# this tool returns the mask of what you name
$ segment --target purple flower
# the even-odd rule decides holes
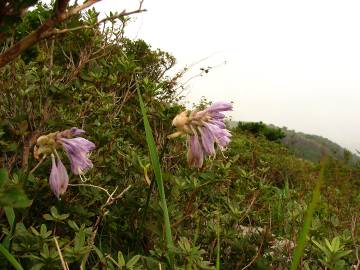
[[[190,166],[195,167],[201,168],[203,164],[203,160],[204,156],[203,150],[199,141],[199,138],[196,136],[188,136],[188,148],[187,159]]]
[[[78,138],[73,138],[69,139],[65,138],[61,138],[59,139],[71,163],[71,168],[72,172],[76,175],[81,175],[85,173],[89,169],[93,167],[93,163],[91,161],[88,157],[91,150],[95,149],[95,144],[90,141],[80,137],[76,137]]]
[[[73,127],[69,130],[71,135],[75,137],[78,136],[85,134],[85,130],[79,129],[75,127]]]
[[[61,195],[65,193],[67,189],[69,181],[69,178],[65,167],[59,158],[58,158],[56,163],[56,161],[54,155],[55,154],[51,154],[52,163],[52,167],[49,180],[50,187],[52,191],[56,196],[59,199]]]
[[[231,111],[232,109],[232,104],[228,102],[215,102],[215,103],[209,106],[205,111],[211,113],[218,114],[223,111]]]
[[[77,136],[83,135],[86,131],[74,127],[60,132],[55,132],[40,136],[37,140],[36,146],[34,148],[34,157],[39,159],[41,155],[43,159],[50,154],[52,159],[52,167],[49,180],[50,187],[54,194],[59,198],[67,189],[69,178],[65,167],[61,161],[56,149],[63,148],[66,152],[71,164],[71,170],[75,175],[79,175],[82,180],[84,178],[83,174],[89,169],[93,167],[93,164],[89,158],[89,153],[95,148],[95,144],[90,141]]]
[[[62,138],[70,138],[77,137],[81,135],[85,134],[85,130],[79,129],[76,127],[72,127],[72,128],[56,133],[56,139],[58,140]]]
[[[172,138],[185,134],[188,136],[188,162],[190,166],[197,167],[202,167],[203,159],[207,156],[211,156],[216,154],[215,148],[216,144],[222,151],[229,144],[231,136],[230,132],[226,128],[224,121],[225,116],[222,112],[232,110],[232,104],[227,102],[217,102],[202,111],[194,111],[190,112],[186,111],[182,112],[175,117],[172,124],[177,128],[178,131],[168,136]]]

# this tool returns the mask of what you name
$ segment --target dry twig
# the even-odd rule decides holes
[[[13,60],[21,54],[25,50],[41,40],[47,38],[55,33],[61,33],[66,32],[72,30],[68,29],[58,30],[54,32],[53,30],[59,23],[63,22],[83,10],[91,6],[96,3],[102,0],[89,0],[80,5],[76,6],[71,9],[67,10],[66,8],[68,4],[69,0],[58,0],[54,8],[54,16],[51,18],[45,21],[42,25],[32,32],[13,45],[0,55],[0,67],[4,66]],[[124,11],[119,14],[122,16],[126,16],[145,11],[142,7],[143,0],[141,1],[138,9],[133,11],[129,12]],[[88,26],[81,26],[77,29],[88,28]]]
[[[118,200],[122,198],[127,191],[131,188],[130,184],[128,187],[124,189],[121,193],[116,196],[114,196],[117,190],[117,186],[115,189],[110,195],[105,203],[101,206],[100,210],[100,214],[99,214],[95,223],[93,227],[93,231],[91,236],[90,239],[90,244],[93,245],[96,237],[99,226],[102,220],[107,213],[107,208]],[[82,262],[81,267],[84,268],[88,258],[90,254],[90,250],[84,257],[83,261]],[[108,190],[107,193],[109,194]]]
[[[57,253],[58,252],[61,263],[64,270],[69,270],[68,266],[64,259],[62,255],[62,253],[57,240],[55,236],[54,238],[53,238],[57,249]]]

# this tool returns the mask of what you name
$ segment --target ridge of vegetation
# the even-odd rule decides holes
[[[360,161],[360,157],[356,154],[324,137],[317,135],[313,135],[295,131],[296,130],[290,130],[286,127],[281,128],[271,124],[266,124],[262,122],[236,122],[232,121],[231,126],[236,126],[242,130],[250,133],[256,136],[264,136],[269,140],[274,141],[278,141],[287,146],[292,150],[297,157],[316,162],[320,162],[325,153],[335,159],[340,160],[352,165],[357,165]]]

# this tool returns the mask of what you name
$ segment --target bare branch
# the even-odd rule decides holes
[[[21,54],[25,50],[33,45],[42,39],[48,37],[50,32],[53,30],[56,25],[68,19],[74,15],[98,2],[102,0],[89,0],[80,5],[68,10],[66,8],[68,4],[69,0],[57,0],[54,10],[54,17],[47,20],[37,29],[25,37],[9,48],[4,52],[0,56],[0,67],[4,66],[13,60]],[[143,0],[141,1],[138,9],[134,11],[129,12],[123,11],[117,16],[126,16],[145,11],[142,7]],[[82,28],[88,28],[86,25]]]
[[[61,15],[65,13],[67,6],[69,2],[69,0],[57,0],[55,4],[55,9],[54,7],[56,17],[60,17]]]
[[[107,212],[107,208],[118,200],[122,198],[127,191],[131,188],[130,184],[128,187],[123,190],[120,194],[114,197],[114,195],[117,190],[117,186],[115,189],[110,195],[105,203],[101,206],[100,213],[93,227],[92,235],[91,235],[90,239],[90,243],[93,244],[95,240],[99,226],[102,220],[106,214]],[[90,254],[90,250],[84,257],[81,264],[81,267],[85,268],[85,265]]]
[[[91,25],[82,25],[77,27],[65,29],[55,29],[47,34],[46,37],[57,34],[63,34],[68,32],[80,30],[85,29],[93,29],[103,23],[117,19],[119,19],[126,16],[132,15],[137,13],[141,13],[147,11],[146,9],[139,9],[129,12],[124,11],[117,15],[107,17],[101,20],[95,24]]]

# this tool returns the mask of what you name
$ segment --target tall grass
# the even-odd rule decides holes
[[[137,91],[139,99],[141,111],[142,112],[143,120],[145,131],[146,139],[149,151],[151,163],[154,171],[156,181],[161,203],[161,206],[163,211],[163,215],[165,228],[165,236],[167,244],[170,261],[172,261],[172,257],[171,250],[173,246],[170,221],[168,211],[163,182],[161,167],[157,150],[152,131],[147,115],[146,109],[139,89],[137,86]]]
[[[1,244],[0,245],[0,252],[16,270],[24,270],[22,266],[20,264],[10,252]]]
[[[298,269],[298,266],[303,255],[307,241],[307,237],[310,230],[311,225],[314,213],[317,205],[320,199],[320,194],[321,188],[324,182],[325,172],[327,165],[328,158],[326,156],[322,161],[321,170],[312,195],[312,199],[307,209],[303,227],[297,240],[297,244],[294,252],[293,259],[291,265],[290,270],[294,270]]]

